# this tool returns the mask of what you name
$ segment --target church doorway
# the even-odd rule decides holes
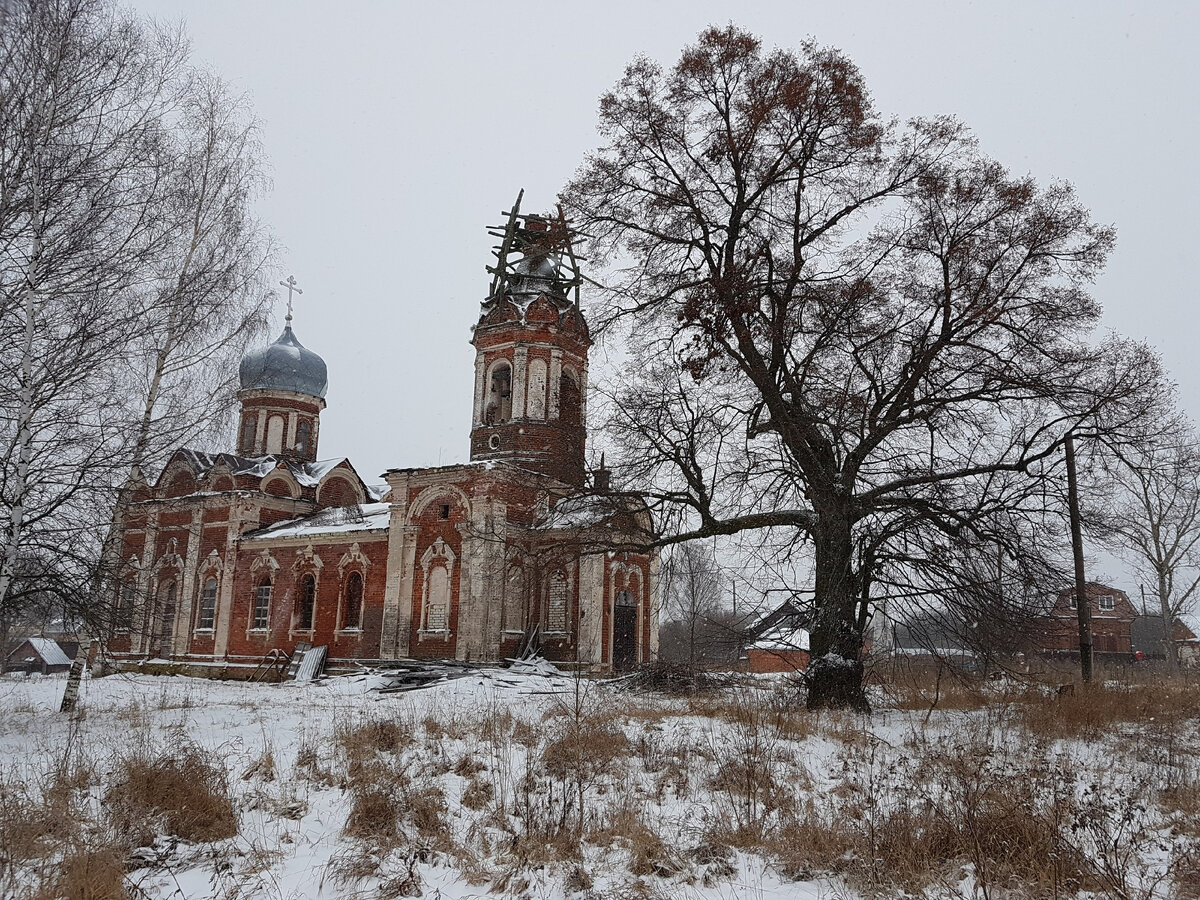
[[[627,671],[637,664],[637,601],[631,591],[623,590],[616,594],[614,606],[613,635],[613,666],[615,671]]]

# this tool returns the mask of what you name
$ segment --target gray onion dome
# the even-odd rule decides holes
[[[295,336],[289,323],[275,342],[262,349],[251,351],[242,358],[239,371],[241,389],[246,390],[283,390],[323,398],[328,388],[327,365],[320,356],[304,347]]]

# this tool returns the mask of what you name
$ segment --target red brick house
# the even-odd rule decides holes
[[[297,340],[290,320],[275,343],[246,355],[241,366],[240,414],[235,453],[212,454],[180,448],[154,483],[136,480],[128,486],[119,529],[123,563],[115,596],[117,629],[107,642],[109,656],[125,664],[159,659],[194,668],[247,671],[275,649],[290,653],[298,642],[327,646],[330,666],[416,657],[485,661],[503,659],[532,644],[550,659],[600,670],[629,666],[657,653],[656,554],[608,551],[625,532],[651,527],[644,506],[608,489],[607,472],[585,470],[586,384],[590,338],[578,300],[578,276],[566,223],[512,211],[492,286],[472,333],[476,356],[469,462],[434,468],[394,468],[383,474],[387,487],[372,488],[347,459],[319,460],[320,418],[327,386],[326,364]]]
[[[1134,652],[1132,637],[1133,622],[1141,615],[1123,591],[1100,583],[1088,582],[1085,589],[1091,612],[1094,653],[1118,658],[1130,658]],[[1059,593],[1049,613],[1043,621],[1043,630],[1037,641],[1037,649],[1046,652],[1077,652],[1079,648],[1078,615],[1074,588]],[[1195,635],[1178,618],[1173,624],[1173,634],[1176,641],[1194,641]]]

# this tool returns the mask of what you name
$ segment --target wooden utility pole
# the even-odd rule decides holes
[[[1076,604],[1078,621],[1082,679],[1086,683],[1091,682],[1093,671],[1093,642],[1090,605],[1087,598],[1078,494],[1073,435],[1069,431],[1065,438],[1065,455],[1067,468],[1069,513],[1074,565]]]

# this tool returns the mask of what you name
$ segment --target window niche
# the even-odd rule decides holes
[[[346,579],[344,590],[342,617],[342,630],[361,630],[362,624],[362,604],[364,588],[364,581],[361,573],[357,571],[351,571]]]
[[[456,556],[448,544],[440,536],[426,550],[421,558],[423,590],[420,634],[447,639],[450,633],[450,610],[452,595],[452,581]]]
[[[214,629],[218,586],[218,580],[211,576],[204,580],[202,587],[197,620],[197,631],[210,631]]]
[[[295,447],[295,451],[299,454],[309,454],[311,447],[313,426],[310,420],[301,418],[297,424]]]
[[[547,595],[546,621],[546,632],[551,633],[565,633],[567,629],[567,617],[568,583],[566,575],[561,571],[556,571],[550,576]]]
[[[243,453],[250,454],[254,452],[258,418],[256,413],[247,413],[243,415],[240,443],[240,448]]]
[[[300,577],[294,611],[294,631],[312,631],[314,627],[316,596],[317,587],[316,578],[311,574],[306,574]]]
[[[251,630],[265,630],[269,627],[270,615],[270,604],[272,592],[272,578],[268,575],[264,575],[259,581],[255,589],[251,620]]]
[[[485,424],[492,425],[509,421],[512,417],[512,368],[507,362],[499,362],[493,366],[489,379],[484,418]]]

